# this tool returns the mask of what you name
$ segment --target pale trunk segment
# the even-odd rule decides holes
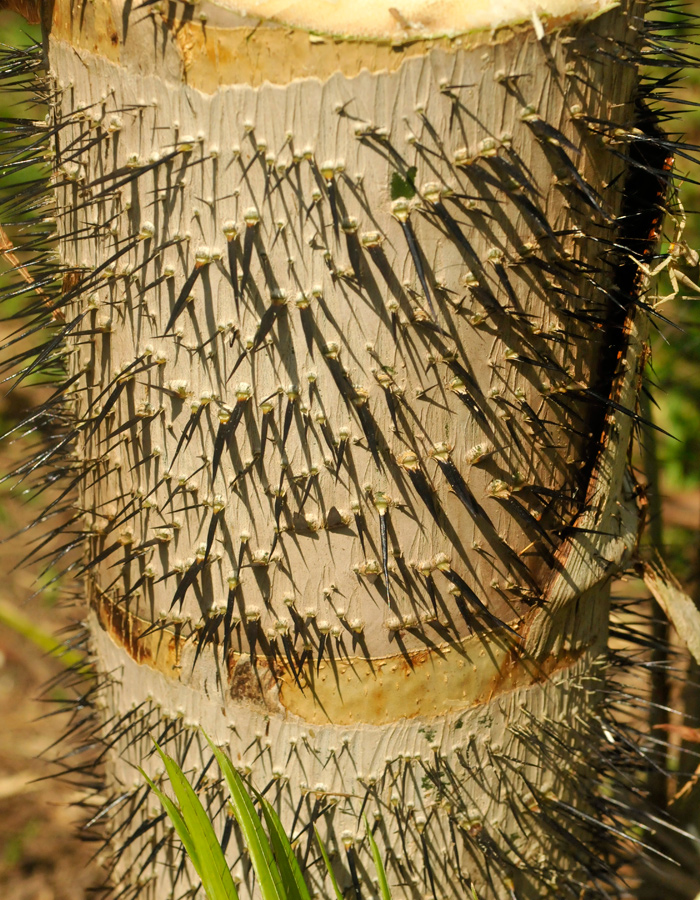
[[[541,897],[578,864],[542,804],[579,804],[598,664],[607,645],[608,581],[635,545],[638,515],[625,465],[633,418],[620,411],[606,417],[599,392],[634,409],[644,326],[613,300],[625,182],[624,140],[636,114],[637,73],[624,54],[640,40],[631,12],[616,7],[587,21],[507,28],[490,37],[476,7],[472,22],[422,21],[417,7],[389,14],[394,30],[341,40],[315,33],[301,3],[285,28],[211,4],[136,8],[97,1],[72,18],[67,1],[54,6],[49,60],[59,93],[57,167],[61,259],[83,279],[72,355],[80,454],[90,471],[80,497],[90,529],[90,626],[110,729],[109,776],[117,796],[139,785],[133,763],[154,767],[149,735],[164,736],[187,770],[209,761],[192,729],[200,725],[267,794],[294,835],[312,819],[343,862],[364,830],[361,812],[374,822],[396,896],[463,896],[471,878],[479,896]],[[147,883],[139,897],[181,896],[187,883],[162,864],[168,845],[139,873],[165,823],[129,843],[116,862],[115,877]],[[117,850],[147,810],[131,800],[113,815]],[[335,18],[324,30],[357,36],[359,30]],[[531,18],[526,6],[507,13],[508,21]],[[247,860],[235,870],[251,886]]]

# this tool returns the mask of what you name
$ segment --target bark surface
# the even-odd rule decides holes
[[[374,823],[396,896],[462,896],[471,883],[480,897],[541,897],[595,876],[595,823],[585,821],[594,794],[584,751],[596,738],[597,680],[607,641],[608,583],[635,546],[638,518],[634,485],[626,470],[645,329],[637,267],[628,257],[647,253],[646,213],[664,200],[659,177],[630,191],[629,138],[641,118],[636,60],[641,30],[632,9],[615,7],[587,20],[507,27],[493,34],[393,34],[390,40],[339,39],[262,21],[256,25],[217,6],[215,16],[174,5],[137,10],[96,0],[77,15],[69,2],[56,2],[48,46],[56,88],[58,224],[68,312],[81,505],[89,531],[85,570],[94,656],[101,678],[110,783],[115,877],[143,897],[180,896],[187,886],[165,835],[132,765],[152,766],[150,733],[199,775],[214,813],[221,805],[220,787],[196,729],[201,726],[265,791],[311,861],[310,820],[338,853],[339,877],[348,885],[368,864],[362,813]],[[224,813],[217,818],[245,892],[253,878]]]

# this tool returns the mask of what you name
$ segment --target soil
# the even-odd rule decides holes
[[[81,841],[76,831],[85,812],[75,805],[82,799],[79,789],[55,779],[56,767],[50,764],[51,747],[62,738],[67,724],[66,716],[57,714],[58,701],[66,690],[52,685],[65,667],[54,657],[46,656],[34,643],[0,623],[0,896],[5,900],[85,900],[102,881],[101,869],[90,860],[99,844]],[[80,618],[80,609],[63,607],[56,597],[32,597],[38,566],[13,568],[29,549],[28,539],[21,537],[8,543],[4,540],[29,520],[39,506],[26,505],[7,492],[0,495],[0,602],[11,604],[49,634],[56,634]],[[18,445],[2,449],[0,471],[7,472],[22,450]],[[7,405],[0,404],[0,417],[6,420]],[[35,398],[26,396],[20,399],[33,402]]]

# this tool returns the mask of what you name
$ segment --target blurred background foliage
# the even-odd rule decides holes
[[[651,451],[652,458],[637,460],[649,481],[659,482],[649,488],[652,523],[645,533],[644,541],[662,547],[671,568],[700,603],[700,292],[681,282],[676,296],[668,270],[664,269],[651,291],[660,298],[669,297],[658,308],[663,317],[652,322],[651,352],[647,384],[653,406],[643,410],[660,430],[651,435],[648,430],[640,435],[641,444]],[[661,126],[671,137],[689,147],[675,159],[676,180],[669,199],[671,214],[667,216],[655,265],[659,265],[670,252],[678,254],[678,269],[696,285],[700,285],[700,269],[693,251],[700,251],[700,153],[694,149],[700,146],[700,66],[692,61],[698,57],[697,26],[688,29],[687,12],[700,13],[700,2],[678,4],[685,18],[682,24],[672,11],[652,11],[652,17],[680,24],[676,33],[677,48],[689,56],[689,66],[678,74],[650,66],[645,77],[653,82],[671,78],[657,91],[656,106]]]
[[[35,515],[42,500],[13,487],[6,474],[31,453],[41,434],[17,434],[0,444],[0,688],[0,899],[5,900],[85,900],[94,894],[104,876],[92,861],[96,845],[78,840],[78,824],[86,819],[82,796],[76,785],[45,779],[55,774],[55,767],[48,764],[46,749],[59,740],[67,727],[65,717],[56,714],[56,703],[47,706],[46,701],[66,698],[66,689],[56,681],[65,662],[57,659],[51,635],[65,635],[80,615],[56,583],[37,594],[37,579],[47,585],[55,575],[50,568],[42,577],[40,567],[21,563],[28,549],[27,541],[7,539]],[[49,174],[37,167],[12,171],[0,167],[0,222],[7,227],[8,239],[17,241],[28,217],[12,200],[25,182]],[[8,395],[9,384],[0,382],[0,434],[16,426],[30,409],[40,405],[49,390],[41,385],[41,375]],[[4,297],[0,314],[0,344],[20,325],[19,319],[6,320],[34,299],[31,292],[21,293],[23,283],[0,252],[0,293]],[[0,147],[13,140],[8,123],[18,117],[44,118],[47,110],[32,104],[26,93],[19,91],[0,92]],[[0,9],[0,44],[3,49],[25,47],[40,40],[40,31],[9,11]],[[8,303],[5,292],[8,287],[17,292]]]
[[[663,314],[673,322],[675,327],[661,322],[654,331],[652,342],[652,379],[659,385],[653,396],[659,406],[656,416],[657,423],[674,437],[659,436],[659,460],[665,487],[672,490],[694,489],[700,485],[700,296],[682,285],[679,294],[663,306]],[[692,248],[700,249],[700,163],[682,159],[676,162],[680,199],[686,219],[682,234],[677,235]],[[687,107],[665,126],[670,133],[693,145],[700,143],[700,103],[697,108]],[[700,68],[688,71],[678,83],[677,94],[682,99],[700,102]],[[676,222],[667,221],[664,241],[659,249],[660,256],[668,252],[670,242],[675,238]],[[673,290],[666,274],[658,286],[658,293],[663,296]],[[697,282],[698,267],[690,267],[690,277]],[[679,208],[677,216],[684,215]]]

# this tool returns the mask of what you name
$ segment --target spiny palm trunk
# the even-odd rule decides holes
[[[471,884],[479,897],[533,897],[610,889],[604,841],[608,822],[599,805],[603,704],[600,673],[607,642],[609,581],[635,547],[639,516],[627,463],[646,324],[637,260],[648,258],[666,186],[652,118],[643,105],[638,72],[643,29],[637,5],[569,7],[507,27],[459,5],[443,23],[426,8],[372,9],[359,24],[342,3],[325,23],[296,6],[281,25],[265,6],[259,19],[216,5],[55,2],[49,27],[60,254],[66,270],[63,299],[77,434],[75,471],[87,535],[83,573],[90,601],[89,628],[100,687],[113,875],[120,896],[183,896],[191,882],[133,764],[155,771],[151,735],[177,756],[206,796],[245,892],[254,886],[198,726],[225,749],[275,805],[307,864],[314,860],[311,821],[334,850],[345,886],[365,878],[364,813],[381,845],[396,896],[463,897]]]

